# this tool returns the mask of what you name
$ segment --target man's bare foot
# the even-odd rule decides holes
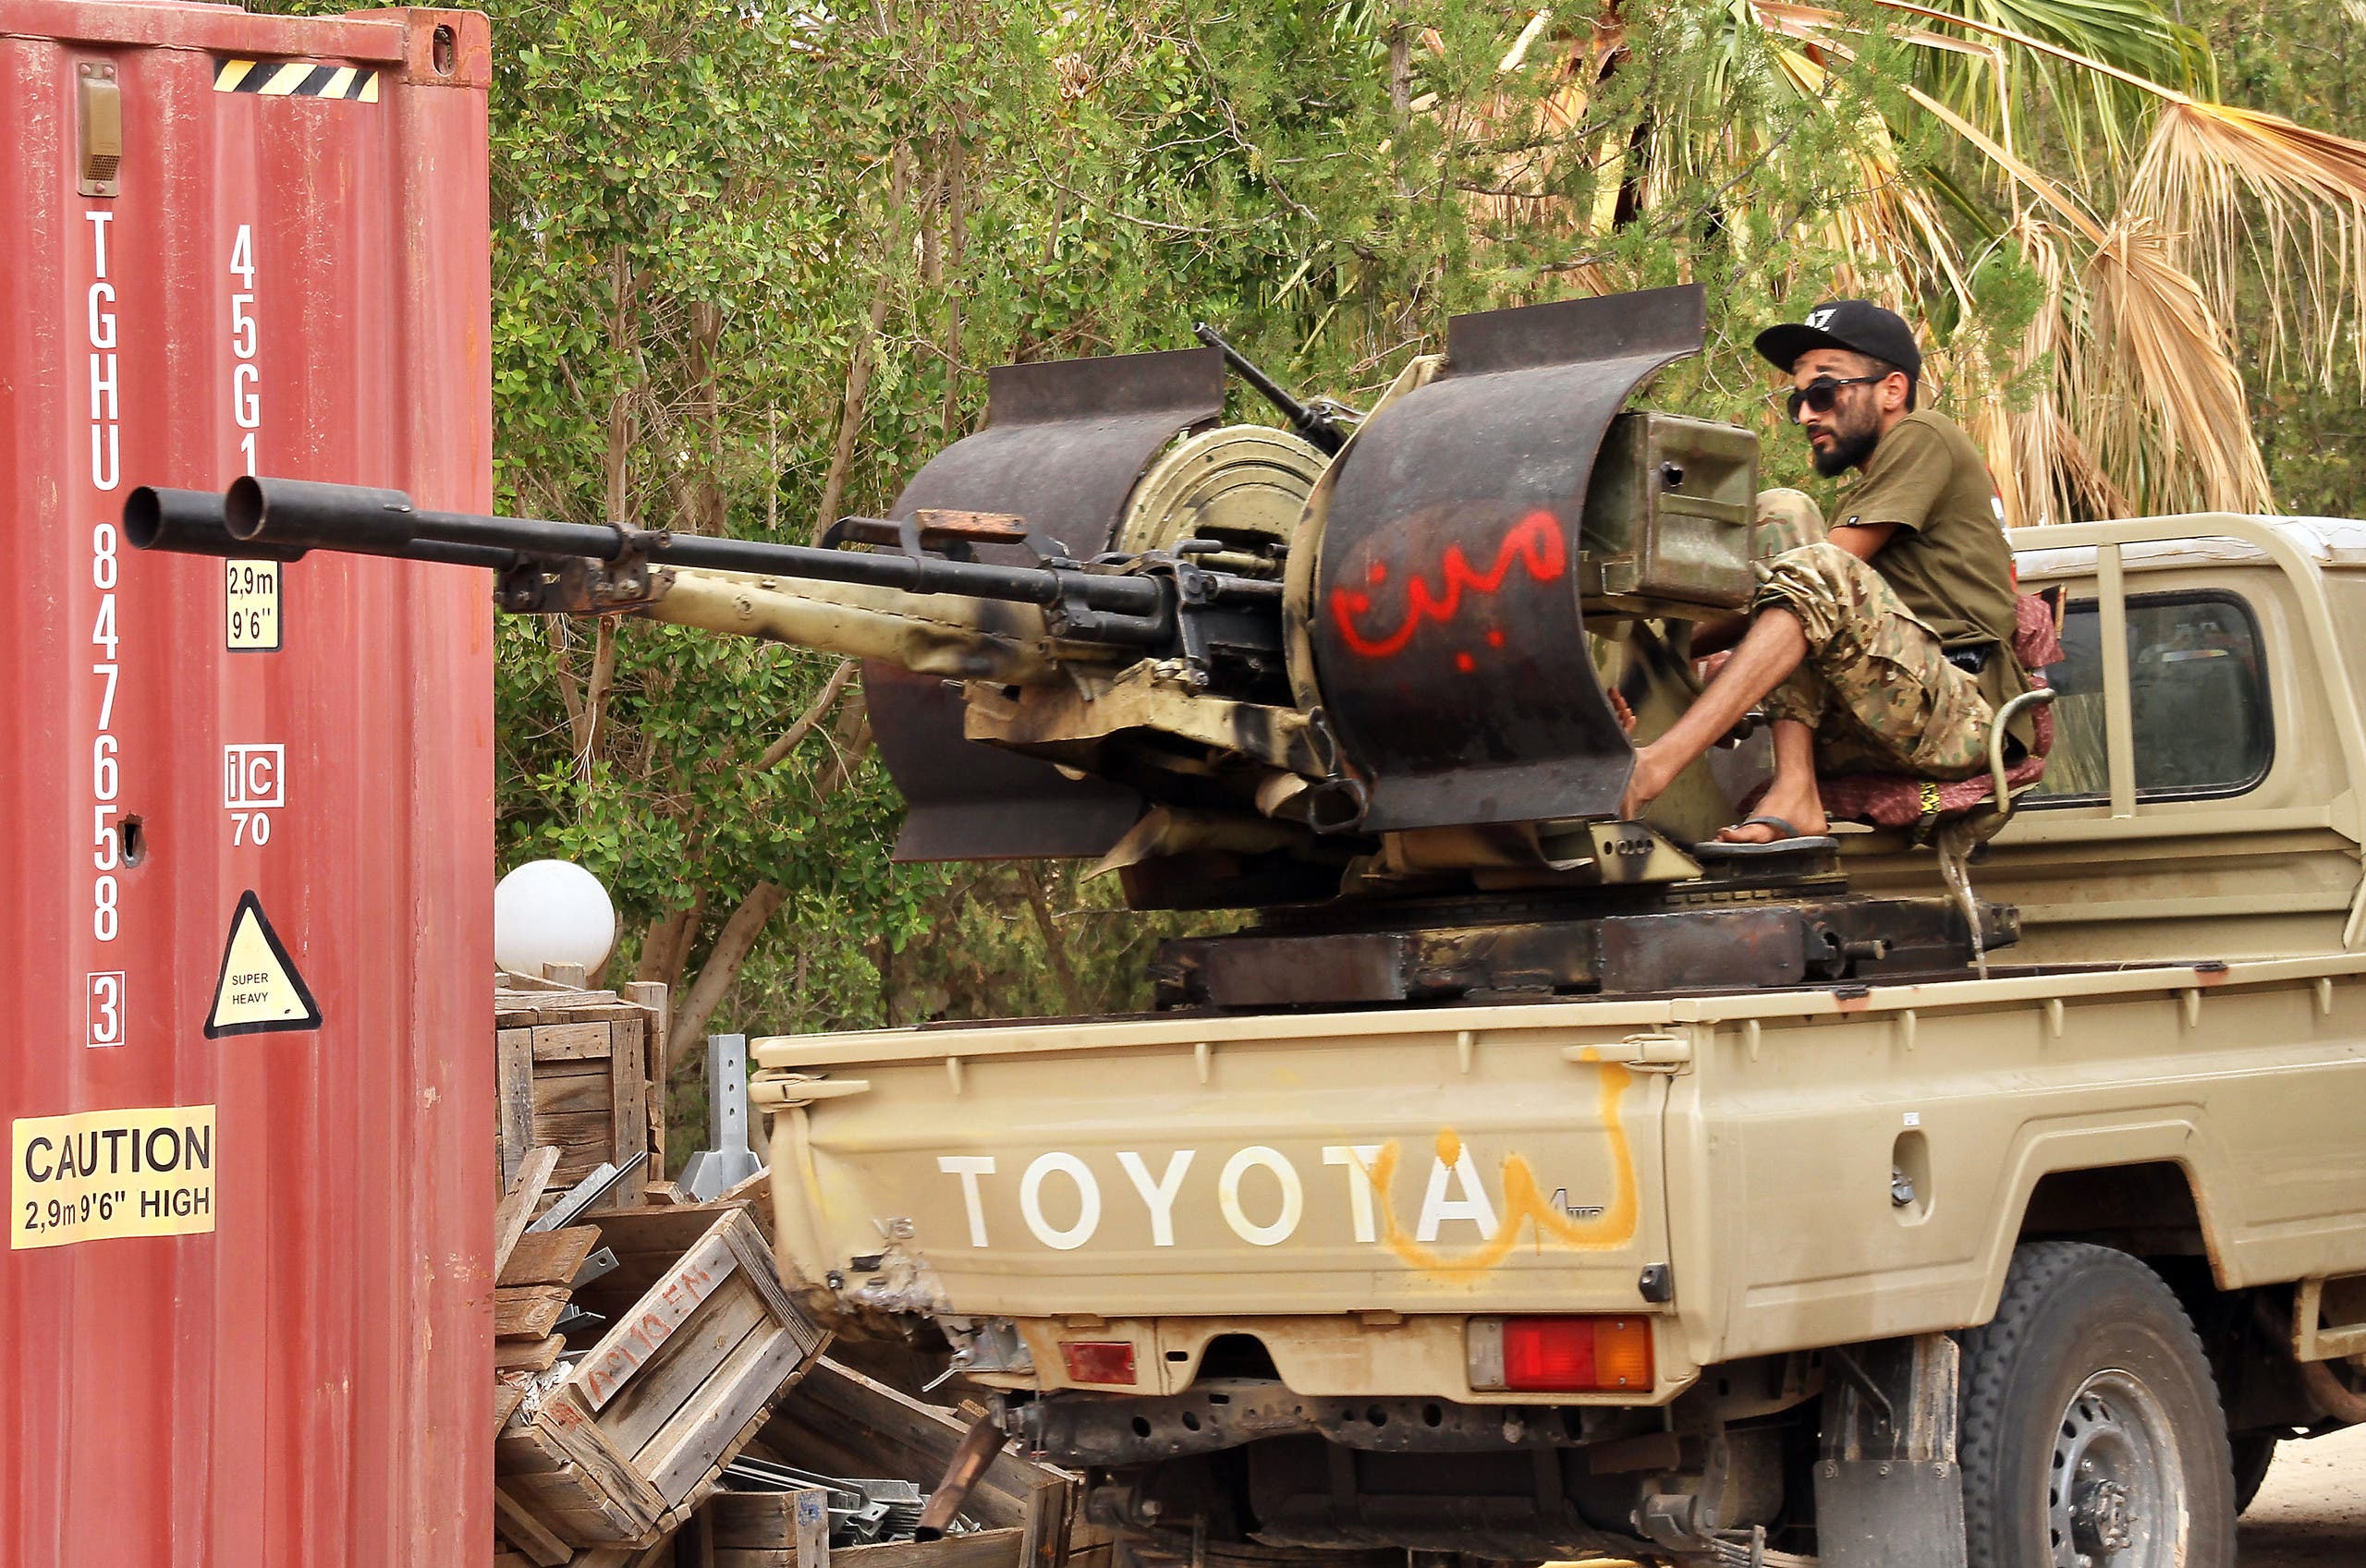
[[[1795,828],[1799,836],[1821,836],[1829,832],[1829,820],[1811,780],[1801,792],[1778,782],[1757,804],[1754,816],[1778,819]],[[1726,827],[1718,833],[1718,842],[1743,845],[1774,843],[1787,836],[1776,827],[1760,820]]]
[[[1657,742],[1636,748],[1634,768],[1622,798],[1620,816],[1623,820],[1638,820],[1647,807],[1670,786],[1685,763],[1669,759]]]

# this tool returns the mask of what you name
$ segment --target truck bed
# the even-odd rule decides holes
[[[2157,1164],[2189,1183],[2222,1284],[2366,1268],[2366,993],[2354,983],[2366,954],[2075,970],[1922,984],[1309,1015],[1180,1017],[895,1030],[760,1040],[757,1104],[775,1111],[773,1163],[784,1271],[899,1307],[1028,1324],[1056,1319],[1140,1325],[1184,1377],[1218,1324],[1255,1333],[1292,1388],[1483,1396],[1456,1382],[1463,1319],[1500,1311],[1656,1314],[1662,1399],[1707,1366],[1738,1356],[1970,1325],[1985,1319],[2031,1193],[2048,1173]],[[1426,1324],[1445,1337],[1390,1374],[1368,1341]],[[1036,1386],[1061,1387],[1062,1372],[1037,1355]]]

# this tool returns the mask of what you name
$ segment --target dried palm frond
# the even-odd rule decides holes
[[[2067,419],[2057,413],[2054,419],[2053,442],[2061,464],[2060,480],[2072,511],[2064,520],[2075,520],[2079,511],[2102,519],[2140,516],[2140,508],[2101,467]]]
[[[2261,513],[2274,509],[2269,481],[2250,422],[2247,400],[2222,327],[2198,283],[2174,262],[2166,237],[2150,219],[2136,215],[2114,222],[2089,260],[2085,274],[2090,346],[2075,361],[2078,402],[2097,464],[2154,507]]]
[[[2202,36],[2162,6],[2144,0],[1928,0],[1910,8],[1890,0],[1891,7],[1919,18],[1946,16],[1950,26],[1995,37],[2018,37],[2062,51],[2058,54],[2023,45],[2001,58],[1993,73],[1945,54],[1932,56],[1922,84],[2011,144],[2020,113],[2001,101],[1990,114],[1989,80],[2031,105],[2048,104],[2061,129],[2054,141],[2079,179],[2092,180],[2130,157],[2142,139],[2155,85],[2203,94],[2214,91],[2214,67]],[[2107,63],[2128,77],[2095,71],[2087,62]]]
[[[1990,457],[2008,527],[2018,527],[2063,520],[2073,505],[2072,487],[2067,481],[2060,393],[2073,330],[2075,280],[2059,229],[2039,218],[2024,216],[2007,236],[2042,286],[2041,307],[2019,340],[1998,354],[1998,346],[1982,342],[1977,348],[2004,361],[2001,375],[1992,368],[1977,395],[1958,399],[1967,429]],[[2027,407],[2014,410],[2007,399],[2015,392],[2030,399]]]
[[[1518,69],[1525,61],[1529,49],[1545,30],[1552,18],[1551,8],[1545,7],[1535,10],[1496,67],[1498,74],[1506,74]]]
[[[2272,303],[2262,357],[2271,371],[2284,353],[2293,326],[2304,322],[2311,335],[2306,346],[2328,380],[2344,337],[2366,378],[2366,322],[2356,308],[2354,290],[2366,275],[2366,142],[2305,128],[2275,115],[2179,99],[2165,104],[2131,188],[2130,207],[2155,219],[2222,320],[2236,321],[2240,278],[2255,268]]]
[[[2275,115],[2199,101],[2178,88],[1998,22],[1965,16],[1957,24],[2117,83],[2154,102],[2155,126],[2130,190],[2129,210],[2155,220],[2180,268],[2195,274],[2222,322],[2238,320],[2238,280],[2255,268],[2271,303],[2262,368],[2272,374],[2297,331],[2304,332],[2307,356],[2328,381],[2344,339],[2366,381],[2366,316],[2356,307],[2355,292],[2366,280],[2366,142],[2307,127]],[[1945,14],[1913,0],[1873,0],[1882,7],[1935,21]]]
[[[1737,30],[1723,69],[1743,69],[1754,29],[1760,61],[1810,114],[1855,116],[1837,197],[1773,231],[1808,254],[1850,258],[1816,289],[1875,299],[1914,317],[1945,298],[1960,325],[1930,349],[1931,372],[1990,454],[2012,523],[2189,507],[2264,510],[2272,500],[2230,341],[2238,288],[2266,282],[2275,297],[2270,354],[2293,332],[2315,360],[2347,339],[2366,375],[2366,332],[2353,293],[2366,274],[2366,143],[2197,101],[2184,90],[2209,74],[2187,31],[2137,0],[1871,0],[1904,22],[1889,34],[1954,72],[1902,88],[1909,99],[1967,143],[2011,199],[2008,211],[1909,158],[1881,116],[1834,88],[1832,76],[1860,56],[1863,20],[1805,0],[1728,0],[1715,13]],[[1498,176],[1465,197],[1528,233],[1598,234],[1666,212],[1754,168],[1830,189],[1830,138],[1817,139],[1824,166],[1795,169],[1779,116],[1742,123],[1709,112],[1726,98],[1718,81],[1689,83],[1679,103],[1657,101],[1635,135],[1592,135],[1581,128],[1627,44],[1616,8],[1560,32],[1531,2],[1511,18],[1496,74],[1525,73],[1534,87],[1459,109],[1502,154]],[[2058,113],[2054,135],[2117,114],[2157,116],[2125,211],[2108,223],[2090,202],[2086,163],[2031,135],[2030,94],[2050,101],[2094,88],[2083,114]],[[1988,336],[1954,215],[1956,208],[2020,261],[2038,286],[2035,318],[2009,342]],[[1592,202],[1568,200],[1589,170]],[[1736,244],[1764,243],[1767,237],[1740,225]]]

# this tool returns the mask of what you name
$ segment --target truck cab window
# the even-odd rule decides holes
[[[2135,779],[2139,799],[2165,800],[2236,795],[2257,785],[2271,765],[2274,737],[2263,651],[2255,618],[2240,600],[2224,592],[2131,595],[2126,604]],[[2092,600],[2069,604],[2063,632],[2064,659],[2047,671],[2060,696],[2055,705],[2058,735],[2045,776],[2030,797],[2030,805],[2082,803],[2104,797],[2108,789],[2100,616]]]

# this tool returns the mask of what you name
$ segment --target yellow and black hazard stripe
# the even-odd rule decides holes
[[[281,62],[222,57],[216,61],[214,91],[271,96],[321,97],[365,103],[378,102],[380,71],[376,68],[321,64],[307,61]]]

